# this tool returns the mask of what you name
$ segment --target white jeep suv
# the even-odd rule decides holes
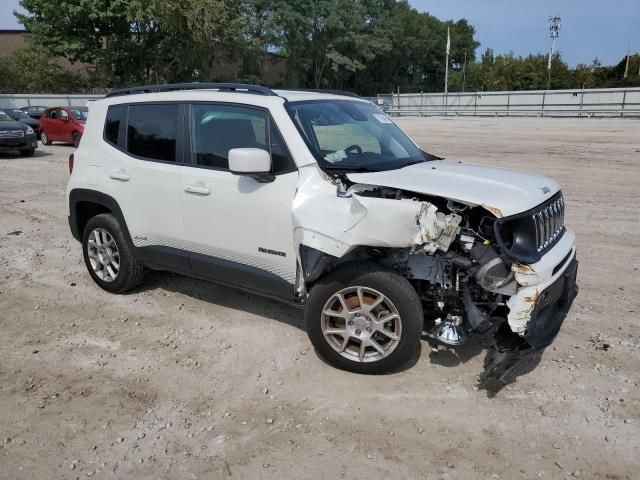
[[[70,159],[71,175],[67,190],[71,232],[82,244],[85,263],[94,281],[107,292],[122,293],[137,287],[146,268],[168,270],[241,288],[306,307],[307,332],[318,353],[336,367],[360,373],[383,373],[397,369],[416,356],[425,327],[439,341],[456,346],[474,333],[499,350],[540,349],[552,343],[574,298],[577,267],[573,233],[564,226],[564,201],[557,183],[540,176],[503,169],[447,161],[424,152],[377,106],[350,93],[319,91],[282,91],[242,84],[174,84],[118,90],[91,104],[81,145]]]

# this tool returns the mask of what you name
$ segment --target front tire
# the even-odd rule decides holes
[[[28,149],[24,150],[21,150],[20,153],[23,156],[30,157],[34,156],[35,152],[35,149]]]
[[[423,320],[422,306],[416,291],[406,279],[373,263],[358,263],[341,267],[320,280],[311,290],[306,315],[307,333],[318,354],[333,366],[348,371],[365,374],[383,374],[398,370],[414,358],[419,351]]]
[[[123,293],[133,289],[141,283],[144,272],[143,264],[133,255],[132,248],[116,218],[111,214],[101,214],[93,217],[88,221],[83,233],[82,242],[85,265],[96,284],[105,290],[114,293]]]

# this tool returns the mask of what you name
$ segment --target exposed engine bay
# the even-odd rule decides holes
[[[497,249],[493,237],[495,216],[481,207],[472,207],[449,200],[419,196],[396,189],[380,188],[361,192],[363,196],[378,195],[382,198],[406,199],[421,203],[420,212],[416,219],[419,232],[414,245],[405,249],[382,250],[373,248],[367,249],[370,255],[409,279],[416,288],[423,302],[427,319],[435,323],[434,336],[441,342],[452,345],[463,344],[469,332],[483,335],[494,334],[506,320],[507,309],[506,299],[517,291],[517,283],[511,268],[511,261]],[[520,340],[514,335],[512,346],[519,344]]]

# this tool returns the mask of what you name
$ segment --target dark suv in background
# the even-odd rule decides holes
[[[42,112],[48,107],[44,106],[29,106],[27,107],[23,107],[21,110],[31,117],[37,120],[41,117]]]
[[[5,109],[0,109],[14,120],[25,124],[31,127],[35,132],[37,136],[39,136],[40,126],[39,120],[37,120],[26,114],[23,110],[10,108],[3,108]]]
[[[18,151],[25,156],[33,156],[38,145],[36,135],[33,128],[23,123],[15,121],[8,115],[4,111],[0,111],[0,152],[9,151]]]

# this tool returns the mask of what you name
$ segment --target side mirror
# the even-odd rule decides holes
[[[229,168],[232,174],[249,176],[262,183],[266,183],[275,180],[275,176],[270,172],[271,168],[271,157],[269,152],[265,150],[257,148],[237,148],[229,150]]]

